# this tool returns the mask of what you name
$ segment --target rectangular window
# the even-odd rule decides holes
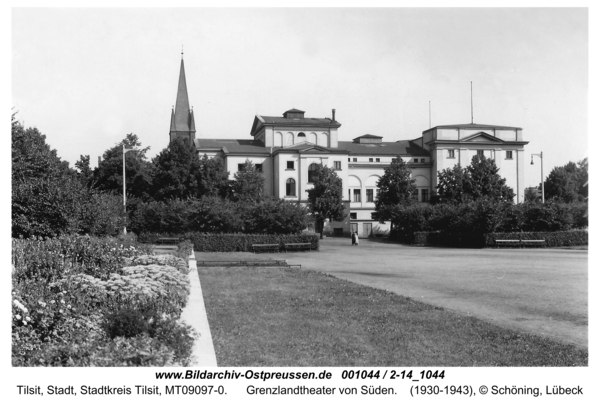
[[[425,158],[421,158],[421,163],[425,163],[426,159]]]
[[[418,163],[419,161],[418,157],[417,159],[416,157],[414,160],[414,163]]]
[[[356,220],[357,218],[357,213],[350,213],[350,219]]]
[[[378,220],[377,215],[377,214],[373,212],[372,214],[371,212],[371,219],[374,220]]]
[[[485,157],[484,156],[484,150],[477,150],[477,156],[481,158]]]
[[[359,189],[354,189],[354,197],[353,201],[356,202],[361,202],[361,190]]]
[[[351,162],[351,158],[348,158],[348,162]]]
[[[373,195],[373,189],[367,189],[366,192],[366,201],[369,202],[374,202]]]
[[[341,170],[341,161],[334,161],[334,169],[337,170]]]
[[[357,158],[353,158],[353,162],[357,162]]]
[[[369,158],[369,162],[373,162],[373,158]]]
[[[380,158],[376,158],[376,162],[380,162]]]
[[[261,172],[263,171],[263,165],[261,164],[255,164],[255,167],[256,171]]]
[[[348,193],[348,200],[351,201],[351,191],[349,188]]]
[[[506,151],[506,159],[513,159],[513,152],[511,151]]]
[[[292,170],[294,169],[294,161],[287,161],[287,169]]]
[[[455,158],[455,150],[451,149],[449,150],[448,151],[448,158]]]
[[[238,171],[243,171],[244,165],[245,164],[238,164]]]
[[[421,201],[424,202],[428,202],[429,200],[429,190],[427,189],[422,189],[421,192],[421,197],[422,197]]]

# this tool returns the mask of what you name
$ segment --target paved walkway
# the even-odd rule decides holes
[[[210,329],[205,308],[201,286],[196,264],[195,254],[191,254],[189,258],[189,265],[190,293],[187,305],[182,311],[181,318],[185,323],[193,327],[199,334],[199,336],[194,343],[192,356],[194,360],[190,366],[195,367],[217,367],[217,362]],[[155,253],[159,254],[167,252],[173,248],[169,246],[161,246],[154,249]]]

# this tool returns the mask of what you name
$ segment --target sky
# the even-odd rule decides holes
[[[526,145],[525,186],[536,186],[540,180],[540,158],[529,166],[530,154],[543,152],[545,177],[553,167],[588,157],[588,11],[584,8],[216,8],[106,8],[13,8],[11,21],[12,107],[26,127],[38,127],[61,158],[73,165],[81,155],[90,155],[93,167],[102,153],[122,140],[129,133],[136,133],[152,158],[168,145],[171,108],[175,102],[182,48],[185,65],[189,99],[195,114],[197,137],[249,139],[254,115],[280,115],[291,107],[306,111],[306,117],[330,117],[333,107],[340,123],[339,139],[346,141],[367,133],[383,136],[386,141],[417,139],[429,126],[429,107],[431,103],[431,126],[470,123],[472,81],[474,123],[521,127]]]

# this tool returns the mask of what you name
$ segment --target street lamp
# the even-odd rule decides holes
[[[542,199],[542,203],[546,202],[545,201],[544,188],[543,168],[543,152],[538,153],[540,154],[532,154],[531,157],[531,165],[535,164],[534,163],[533,160],[533,156],[537,156],[540,157],[541,161],[541,179]]]
[[[123,204],[124,214],[126,214],[126,190],[125,159],[125,154],[130,151],[137,151],[137,149],[133,148],[125,148],[125,144],[122,145],[123,149],[123,154],[122,152],[123,158]],[[124,225],[124,235],[126,235],[127,234],[126,225]]]

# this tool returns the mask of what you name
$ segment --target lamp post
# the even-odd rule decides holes
[[[542,199],[542,203],[546,202],[545,201],[544,188],[543,168],[543,152],[538,153],[540,154],[531,154],[531,165],[535,164],[534,163],[533,160],[533,156],[537,156],[540,157],[541,161],[541,181]]]
[[[126,214],[126,183],[125,164],[125,154],[129,151],[133,151],[138,149],[132,148],[125,148],[125,143],[121,146],[123,147],[123,154],[122,152],[123,159],[123,204],[124,214]],[[124,235],[126,235],[127,234],[126,225],[124,225]]]

